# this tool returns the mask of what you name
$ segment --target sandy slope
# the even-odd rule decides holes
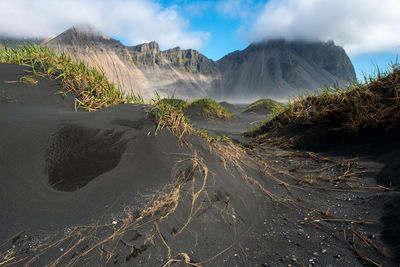
[[[231,143],[208,143],[196,135],[186,135],[184,145],[167,129],[154,133],[156,125],[146,105],[121,105],[90,113],[82,111],[74,112],[73,96],[60,94],[61,88],[57,82],[40,77],[38,86],[5,81],[17,81],[24,72],[21,66],[0,64],[0,170],[0,207],[2,212],[0,238],[0,263],[27,263],[34,266],[63,266],[69,264],[79,266],[122,266],[178,266],[309,266],[361,266],[363,261],[351,248],[354,244],[359,254],[387,266],[395,266],[388,249],[384,251],[385,256],[356,236],[369,237],[380,248],[386,247],[379,235],[382,229],[379,219],[383,214],[383,203],[375,201],[377,194],[386,195],[384,189],[377,186],[374,179],[381,166],[366,162],[367,171],[359,167],[365,163],[339,157],[327,158],[323,155],[283,149],[266,141],[248,149],[247,153]]]

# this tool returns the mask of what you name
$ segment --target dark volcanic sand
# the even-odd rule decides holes
[[[16,81],[24,74],[22,66],[0,64],[0,206],[2,212],[0,238],[0,263],[30,264],[36,266],[74,264],[78,266],[141,266],[164,266],[169,262],[173,266],[360,266],[366,261],[379,263],[383,266],[396,266],[388,246],[381,241],[383,225],[379,220],[385,213],[383,199],[392,194],[377,186],[375,179],[383,165],[373,161],[352,160],[342,156],[327,158],[323,155],[283,149],[267,140],[248,149],[247,154],[233,144],[208,143],[194,135],[185,136],[189,147],[183,144],[167,129],[154,133],[156,125],[146,105],[120,105],[94,112],[74,111],[74,96],[57,94],[62,89],[57,82],[40,77],[38,86],[3,81]],[[143,212],[148,203],[153,203],[153,208]]]
[[[223,136],[228,137],[237,142],[243,143],[247,143],[251,142],[251,139],[244,136],[244,133],[249,130],[260,124],[270,116],[253,112],[241,113],[249,104],[232,104],[225,102],[220,102],[220,105],[224,107],[236,116],[230,120],[226,120],[214,118],[207,118],[201,114],[201,110],[200,109],[195,112],[191,112],[187,113],[187,115],[194,127],[198,129],[203,129],[207,130],[208,135],[212,137]]]

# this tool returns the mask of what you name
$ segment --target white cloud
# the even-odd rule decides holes
[[[326,41],[333,40],[338,44],[344,47],[349,54],[353,56],[362,53],[370,53],[382,51],[392,51],[398,49],[400,45],[400,0],[394,0],[276,0],[271,0],[265,4],[262,11],[248,31],[246,35],[250,41],[258,41],[263,39],[280,38],[285,38],[291,40],[295,39],[318,40]]]
[[[189,31],[189,22],[180,15],[176,6],[164,7],[151,0],[116,0],[110,1],[102,0],[0,0],[0,35],[5,35],[11,37],[44,37],[55,36],[73,25],[90,24],[106,34],[119,37],[132,45],[156,40],[163,49],[178,46],[185,48],[200,48],[209,38],[210,33]]]
[[[247,22],[247,20],[251,19],[257,11],[258,10],[263,7],[262,6],[262,2],[259,1],[261,0],[222,0],[218,1],[216,6],[218,10],[219,11],[223,14],[228,16],[231,18],[245,18]]]

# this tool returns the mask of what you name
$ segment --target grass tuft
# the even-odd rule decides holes
[[[74,59],[69,55],[63,52],[58,53],[53,49],[33,44],[27,44],[23,43],[16,48],[11,48],[5,47],[0,50],[0,63],[11,63],[23,65],[31,67],[33,76],[43,75],[51,77],[56,79],[60,79],[66,92],[75,92],[80,98],[75,100],[79,106],[91,111],[118,104],[129,103],[144,103],[143,96],[133,93],[127,95],[112,83],[109,82],[105,75],[94,68],[90,68],[87,64]]]
[[[330,123],[338,126],[337,129],[351,133],[356,133],[363,128],[375,128],[386,129],[400,126],[400,65],[396,63],[391,65],[391,71],[387,71],[383,73],[378,73],[377,77],[366,79],[365,84],[355,83],[343,89],[336,87],[326,89],[320,94],[313,94],[301,97],[290,103],[281,111],[273,115],[271,119],[260,126],[246,133],[249,135],[254,136],[262,134],[269,130],[285,127],[290,124],[305,125],[312,125],[320,123]]]
[[[235,117],[235,115],[222,106],[212,99],[208,98],[201,98],[196,100],[195,100],[189,104],[184,108],[187,110],[193,108],[193,109],[200,108],[203,116],[207,117],[208,118],[216,118],[225,120],[229,120]]]
[[[264,113],[270,114],[276,112],[276,110],[280,110],[283,109],[284,105],[272,99],[266,98],[262,99],[260,99],[246,107],[242,112],[243,113],[255,112],[256,113]]]

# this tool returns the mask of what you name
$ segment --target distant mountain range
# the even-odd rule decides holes
[[[93,28],[85,26],[78,28],[72,28],[51,39],[41,40],[41,44],[49,46],[62,51],[67,51],[74,56],[103,71],[110,80],[118,84],[124,91],[140,93],[147,98],[153,98],[155,90],[161,93],[189,99],[208,96],[218,99],[232,100],[253,99],[264,97],[285,98],[289,95],[298,95],[300,91],[311,91],[336,84],[344,85],[354,81],[356,77],[353,65],[343,49],[332,42],[315,42],[275,40],[252,44],[242,51],[236,51],[225,56],[217,61],[211,60],[194,49],[182,49],[178,47],[161,51],[157,42],[153,42],[132,46],[125,46],[121,42],[103,34]],[[3,38],[3,44],[12,45],[14,40],[9,38],[6,43]],[[37,38],[32,40],[38,42]]]

